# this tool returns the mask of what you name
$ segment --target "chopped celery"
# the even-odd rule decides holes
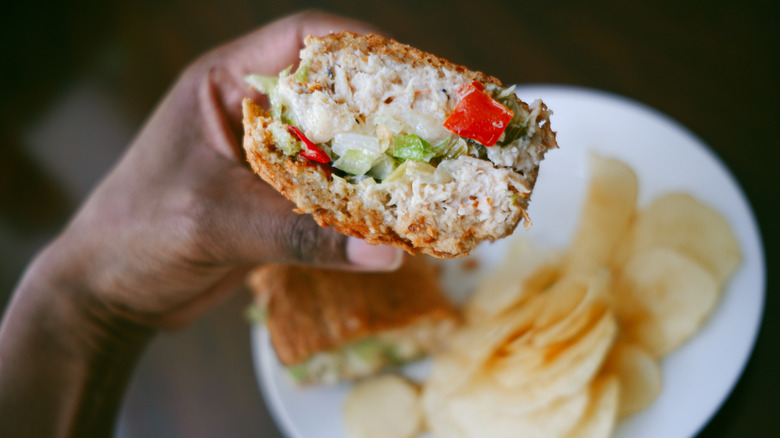
[[[409,161],[406,170],[406,175],[413,178],[418,177],[423,177],[425,178],[433,176],[437,168],[425,162],[413,161]]]
[[[268,315],[267,310],[262,308],[255,304],[251,304],[253,305],[248,306],[245,312],[245,316],[247,320],[251,323],[260,325],[265,324]]]
[[[408,165],[409,161],[405,161],[392,171],[387,177],[382,180],[383,183],[387,183],[392,182],[401,178],[405,175]]]
[[[392,182],[408,176],[412,178],[419,177],[429,178],[433,176],[437,168],[425,162],[410,160],[405,161],[399,166],[382,181],[384,183]]]
[[[250,74],[243,79],[259,92],[267,95],[271,109],[272,117],[281,119],[285,123],[293,125],[298,125],[291,111],[286,108],[278,91],[278,86],[279,78],[289,76],[291,66],[281,72],[278,77],[266,76],[255,74]]]
[[[444,155],[449,148],[451,141],[451,139],[446,139],[432,146],[432,150],[434,154],[436,157]]]
[[[392,156],[408,160],[422,161],[426,162],[435,156],[433,149],[429,143],[415,134],[409,134],[407,135],[398,135],[393,138],[393,146],[391,152]]]
[[[394,365],[399,365],[404,363],[407,359],[402,353],[401,349],[397,345],[393,345],[388,348],[386,354],[387,358],[390,363]]]
[[[284,110],[282,102],[277,89],[279,77],[264,76],[256,74],[250,74],[244,78],[245,81],[259,92],[267,95],[271,108],[272,116],[276,118],[282,118]]]
[[[294,79],[298,82],[306,82],[308,75],[308,71],[310,60],[308,59],[300,63],[298,68],[294,74]]]
[[[468,145],[464,139],[459,137],[454,139],[447,139],[433,146],[432,149],[436,157],[440,157],[443,159],[454,159],[461,155],[464,155],[468,153]]]
[[[269,76],[265,76],[257,74],[251,74],[243,78],[247,83],[258,91],[264,94],[269,95],[273,92],[276,87],[278,83],[278,77]]]
[[[275,145],[281,149],[287,156],[292,156],[301,151],[301,143],[292,136],[283,124],[276,122],[274,122],[269,125],[269,130],[274,140]]]
[[[468,155],[468,145],[466,141],[462,138],[457,138],[454,142],[450,144],[449,148],[443,156],[444,159],[454,159],[462,155]]]
[[[373,363],[379,359],[383,354],[386,348],[386,347],[382,342],[375,338],[367,338],[354,343],[348,348],[359,358],[365,362],[369,363]]]
[[[297,382],[302,382],[308,378],[308,372],[307,368],[304,363],[303,364],[295,365],[287,367],[287,369],[291,377]]]
[[[375,157],[370,153],[360,149],[351,149],[346,151],[333,163],[333,167],[353,175],[362,175],[371,169]]]
[[[366,173],[370,176],[379,181],[381,181],[388,177],[393,171],[396,166],[395,160],[391,157],[385,154],[382,154],[379,159],[375,160],[371,169]]]
[[[331,151],[340,157],[334,164],[335,167],[353,175],[362,175],[369,171],[377,160],[383,155],[379,145],[379,141],[376,137],[352,133],[342,133],[335,135],[331,144]]]
[[[499,143],[501,146],[508,145],[526,134],[527,130],[526,120],[527,112],[519,104],[514,93],[507,94],[503,92],[499,95],[498,101],[507,108],[513,112],[513,117],[509,122],[505,131],[503,137]]]
[[[361,150],[374,157],[374,158],[378,158],[382,151],[381,151],[378,138],[371,136],[353,133],[339,133],[334,136],[331,146],[332,151],[336,154],[340,156],[349,150]]]

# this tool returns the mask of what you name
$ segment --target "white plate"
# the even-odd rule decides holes
[[[588,177],[587,156],[592,152],[616,158],[630,165],[637,174],[640,186],[639,203],[643,204],[660,193],[675,190],[685,190],[720,211],[733,227],[741,245],[744,262],[731,280],[716,312],[695,337],[663,360],[664,391],[651,407],[621,422],[616,433],[617,438],[686,438],[695,435],[712,417],[735,385],[752,350],[762,315],[765,285],[764,257],[758,229],[750,208],[738,185],[726,168],[701,141],[679,124],[654,110],[621,97],[587,89],[553,86],[518,87],[518,95],[527,102],[541,97],[553,111],[552,126],[558,133],[559,150],[551,152],[543,162],[529,213],[534,223],[529,235],[538,245],[565,248],[573,233]],[[264,396],[281,429],[289,438],[348,438],[342,423],[342,404],[348,385],[300,389],[291,384],[275,357],[264,329],[255,328],[251,335],[256,370]],[[473,256],[482,260],[481,266],[490,266],[502,253],[504,245],[500,242],[480,246]],[[460,278],[455,268],[445,271],[445,287],[460,286],[453,293],[460,295],[476,278]],[[406,372],[417,378],[425,375],[429,364],[423,363],[408,368]]]

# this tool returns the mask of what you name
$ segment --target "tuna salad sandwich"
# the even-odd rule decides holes
[[[247,97],[243,102],[246,155],[254,171],[295,204],[299,213],[311,214],[321,226],[364,239],[369,243],[395,245],[413,254],[424,253],[445,259],[468,254],[482,239],[494,240],[511,234],[521,221],[530,226],[527,210],[541,161],[548,150],[558,147],[548,119],[551,113],[539,99],[529,105],[517,98],[512,87],[504,87],[499,80],[378,35],[362,35],[346,32],[320,37],[307,36],[296,71],[284,70],[276,77],[249,75],[246,82],[269,97],[270,111],[266,111]]]
[[[407,257],[400,270],[390,273],[360,273],[281,265],[265,265],[254,270],[248,277],[248,284],[254,294],[253,321],[265,324],[278,359],[286,367],[294,381],[300,384],[328,384],[367,376],[389,366],[398,365],[421,358],[441,345],[457,323],[456,312],[439,287],[435,267],[420,257]]]

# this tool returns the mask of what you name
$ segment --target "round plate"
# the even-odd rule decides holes
[[[649,408],[620,422],[615,435],[619,438],[685,438],[694,436],[716,412],[736,383],[752,350],[762,315],[765,286],[765,265],[758,228],[748,203],[732,175],[701,141],[679,124],[654,110],[624,98],[588,89],[553,86],[518,87],[517,94],[527,103],[540,97],[555,114],[550,119],[561,149],[549,152],[542,166],[529,211],[534,227],[526,234],[539,246],[565,248],[573,235],[588,179],[588,154],[595,153],[622,160],[636,172],[639,182],[639,202],[642,206],[655,196],[668,191],[685,191],[718,210],[730,223],[741,245],[743,263],[731,279],[715,312],[696,336],[662,361],[664,385],[661,395]],[[283,431],[289,438],[348,438],[342,422],[342,403],[349,386],[298,388],[291,383],[276,358],[264,328],[254,327],[252,334],[253,357],[261,389],[273,415]],[[481,245],[471,256],[479,259],[481,268],[466,274],[457,268],[458,261],[447,261],[449,268],[444,271],[444,286],[457,300],[503,253],[505,244],[499,242]],[[424,378],[430,364],[424,362],[407,367],[404,372],[416,379]]]

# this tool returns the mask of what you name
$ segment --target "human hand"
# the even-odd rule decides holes
[[[245,37],[207,53],[186,70],[151,117],[119,163],[99,185],[63,233],[37,263],[52,281],[86,292],[98,309],[89,309],[153,328],[186,325],[239,285],[249,268],[263,262],[301,263],[349,268],[393,269],[400,263],[401,253],[390,247],[375,247],[317,226],[311,217],[293,213],[291,204],[246,167],[241,148],[241,99],[248,94],[263,103],[264,98],[251,91],[242,78],[249,73],[272,75],[297,62],[303,36],[347,29],[363,33],[375,30],[361,23],[318,12],[305,12],[276,21]]]
[[[31,263],[17,287],[0,326],[0,429],[14,436],[110,436],[122,392],[145,345],[157,329],[186,325],[240,285],[248,269],[265,262],[300,263],[355,269],[393,269],[401,263],[401,254],[394,248],[369,245],[318,226],[311,217],[293,213],[293,205],[248,169],[241,152],[241,98],[253,93],[242,79],[248,73],[272,75],[296,62],[304,35],[349,29],[360,33],[373,30],[364,24],[318,12],[305,12],[276,21],[249,35],[210,52],[192,64],[176,82],[117,165],[96,188],[63,232]]]

